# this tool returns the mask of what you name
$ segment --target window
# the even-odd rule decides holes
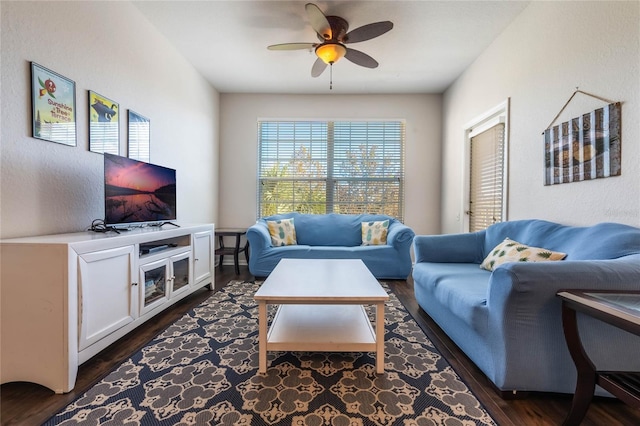
[[[508,111],[509,99],[473,121],[467,128],[467,148],[468,180],[467,209],[467,228],[469,232],[473,232],[485,229],[495,223],[507,220],[507,165]]]
[[[404,144],[405,124],[401,121],[259,121],[258,126],[258,217],[295,211],[302,213],[364,213],[385,214],[403,220],[404,168]]]

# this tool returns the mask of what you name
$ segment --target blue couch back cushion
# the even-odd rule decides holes
[[[261,218],[260,221],[264,221],[266,227],[266,220],[273,220],[293,218],[297,241],[297,245],[324,246],[358,246],[362,245],[361,223],[371,221],[390,220],[389,227],[397,220],[388,216],[382,215],[363,214],[359,215],[330,213],[328,214],[304,214],[293,212]]]
[[[567,253],[565,260],[579,260],[614,259],[629,255],[640,254],[640,228],[614,223],[602,223],[588,227],[578,227],[562,225],[541,220],[520,220],[494,224],[485,230],[484,251],[484,257],[507,237],[526,245]]]

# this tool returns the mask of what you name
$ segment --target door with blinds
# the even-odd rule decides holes
[[[469,231],[474,232],[484,229],[493,224],[507,219],[504,217],[505,207],[505,125],[502,121],[480,132],[470,134],[470,155],[469,204],[467,212],[469,216]]]

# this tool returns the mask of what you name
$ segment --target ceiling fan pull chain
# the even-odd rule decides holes
[[[333,63],[330,63],[330,90],[332,90],[332,69]]]

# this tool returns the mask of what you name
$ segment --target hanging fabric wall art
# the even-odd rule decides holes
[[[543,133],[544,139],[545,185],[550,185],[602,178],[621,175],[621,104],[616,102],[554,126],[555,119]],[[576,93],[580,92],[607,102],[611,101],[577,90],[565,105],[565,108]]]

